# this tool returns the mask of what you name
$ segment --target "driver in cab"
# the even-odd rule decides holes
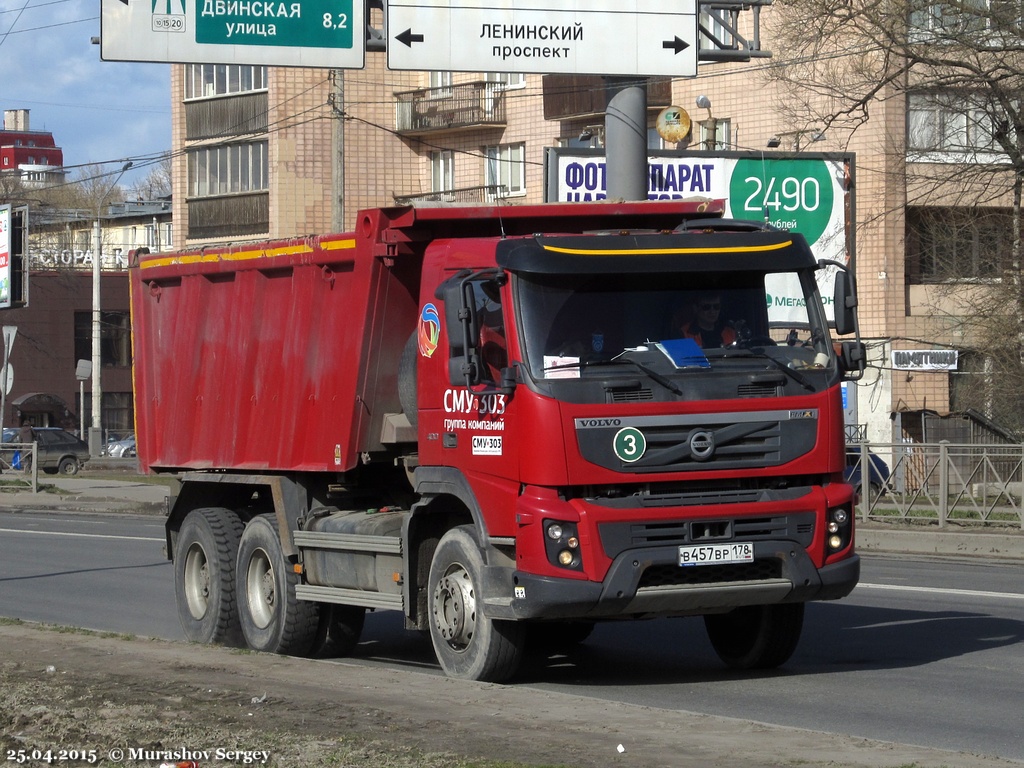
[[[737,341],[737,333],[735,329],[725,323],[721,318],[721,294],[717,292],[705,292],[698,295],[693,307],[692,320],[681,327],[680,331],[683,337],[694,340],[699,347],[706,349],[730,346]]]

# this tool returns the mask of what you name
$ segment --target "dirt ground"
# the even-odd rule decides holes
[[[1019,763],[778,727],[758,723],[621,704],[518,687],[455,681],[414,671],[368,668],[340,661],[304,660],[164,641],[82,633],[11,622],[0,624],[0,753],[5,765],[231,766],[242,765],[420,768],[512,765],[623,768],[773,768],[781,766],[1006,768]]]

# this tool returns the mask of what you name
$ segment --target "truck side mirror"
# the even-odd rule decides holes
[[[866,368],[866,348],[864,343],[859,341],[843,341],[840,348],[839,363],[841,368],[848,374],[853,374],[848,378],[858,379],[862,376]]]
[[[479,334],[472,285],[468,280],[468,276],[457,276],[442,286],[442,297],[445,307],[445,318],[449,350],[449,379],[451,384],[471,386],[480,382],[480,367],[476,340]]]
[[[836,331],[838,335],[847,335],[856,331],[856,314],[857,300],[852,275],[844,270],[839,270],[836,275],[834,293],[834,307]]]

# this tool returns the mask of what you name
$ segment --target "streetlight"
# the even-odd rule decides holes
[[[101,213],[105,200],[117,185],[124,173],[134,164],[129,160],[123,166],[111,185],[100,196],[97,202],[97,209],[93,229],[92,319],[92,418],[89,433],[89,449],[92,456],[99,456],[103,445],[102,434],[102,396],[101,373],[101,280],[102,236]]]
[[[714,151],[717,147],[717,119],[713,116],[712,109],[712,103],[708,96],[702,94],[697,97],[696,102],[696,106],[702,109],[706,109],[708,117],[705,123],[705,148],[709,151]]]

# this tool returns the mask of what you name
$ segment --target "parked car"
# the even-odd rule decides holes
[[[873,500],[884,493],[887,487],[890,476],[890,469],[883,459],[871,451],[867,451],[869,500]],[[844,474],[846,481],[853,485],[858,494],[862,489],[862,451],[858,448],[848,446],[846,452],[846,466]]]
[[[136,440],[134,435],[120,440],[115,440],[107,443],[101,451],[101,456],[108,456],[114,458],[123,458],[134,457],[137,455],[136,448]]]
[[[90,456],[88,444],[63,429],[58,428],[38,427],[34,429],[34,438],[37,445],[36,459],[39,469],[49,474],[75,475]],[[19,430],[8,428],[3,430],[3,443],[20,443]],[[4,448],[2,457],[6,463],[13,466],[15,454],[19,452],[11,448]]]

